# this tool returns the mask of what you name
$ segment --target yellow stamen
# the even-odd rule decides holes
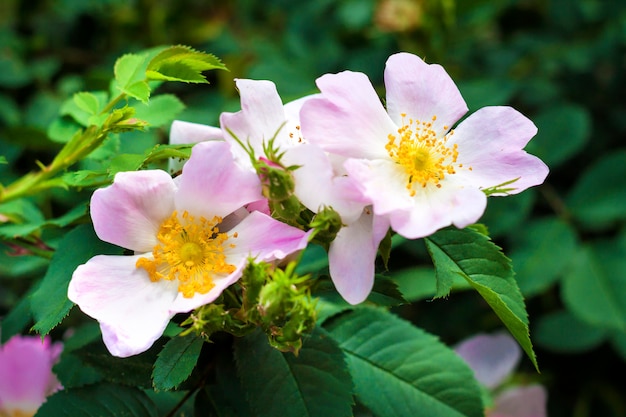
[[[136,267],[145,269],[148,273],[151,281],[155,282],[161,280],[178,281],[178,289],[184,297],[191,298],[197,293],[204,294],[211,290],[214,286],[213,277],[217,274],[229,274],[235,271],[236,267],[226,262],[226,258],[224,254],[225,243],[230,237],[225,233],[220,233],[218,227],[222,220],[218,215],[211,220],[201,217],[197,220],[185,211],[180,217],[175,210],[172,215],[162,223],[157,234],[158,243],[152,251],[153,259],[142,257],[136,263]],[[229,242],[228,247],[233,248],[234,244]],[[231,237],[237,238],[236,233]]]
[[[407,114],[401,113],[403,126],[398,129],[397,134],[389,134],[386,148],[392,159],[405,170],[407,178],[407,188],[413,197],[416,193],[416,185],[426,188],[430,183],[440,188],[440,183],[445,177],[456,173],[455,167],[458,156],[458,145],[454,144],[451,148],[446,145],[449,136],[453,134],[453,130],[443,135],[438,135],[432,126],[437,116],[433,116],[431,121],[426,122],[412,119],[405,120]],[[444,134],[449,126],[444,126]]]

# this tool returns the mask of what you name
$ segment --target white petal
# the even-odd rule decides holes
[[[68,298],[79,306],[83,312],[99,321],[105,345],[114,356],[125,357],[146,351],[162,334],[173,314],[169,310],[178,293],[176,282],[165,281],[151,282],[145,270],[134,265],[141,256],[116,256],[98,255],[76,269],[69,284]]]

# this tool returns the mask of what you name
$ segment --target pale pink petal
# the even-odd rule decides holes
[[[305,207],[316,213],[324,207],[331,207],[340,214],[343,221],[348,223],[357,219],[367,202],[363,199],[352,179],[344,176],[335,176],[332,165],[325,152],[320,148],[312,144],[303,144],[286,150],[282,160],[286,166],[300,166],[296,170],[292,171],[295,182],[295,194]]]
[[[389,57],[386,64],[385,72],[386,104],[390,117],[397,125],[402,126],[402,112],[408,117],[424,122],[431,122],[434,115],[437,119],[432,122],[434,131],[442,135],[467,112],[468,108],[455,84],[444,68],[436,64],[427,64],[417,56],[409,53],[398,53]]]
[[[205,141],[214,140],[224,140],[224,135],[221,128],[200,124],[176,120],[171,125],[169,140],[169,144],[193,144]],[[168,162],[168,172],[176,172],[181,170],[184,164],[185,160],[170,158]]]
[[[210,219],[214,216],[224,217],[246,204],[263,199],[259,178],[253,171],[243,168],[236,164],[230,152],[230,145],[225,142],[203,142],[194,146],[191,157],[185,165],[179,183],[179,190],[176,196],[176,208],[181,211],[185,210],[196,216],[203,216]]]
[[[486,387],[492,389],[504,382],[506,378],[510,376],[518,364],[521,358],[521,349],[515,340],[509,335],[505,333],[492,335],[480,334],[472,337],[463,341],[455,347],[455,351],[463,358],[474,372],[476,379]]]
[[[60,387],[58,381],[52,372],[52,367],[57,360],[60,352],[60,343],[51,344],[48,336],[42,341],[39,336],[25,336],[15,335],[6,343],[0,347],[0,415],[3,410],[11,415],[19,410],[26,415],[33,414],[45,400],[46,396]]]
[[[451,225],[462,228],[474,223],[482,216],[486,207],[487,199],[485,195],[477,189],[467,188],[461,188],[449,189],[435,189],[420,199],[419,194],[415,198],[416,203],[412,209],[407,211],[399,210],[388,215],[392,229],[405,238],[414,239],[428,236],[440,229]]]
[[[160,170],[145,170],[147,171],[121,172],[116,175],[112,185],[95,191],[91,200],[91,215],[96,233],[101,240],[129,249],[139,252],[146,252],[151,250],[156,243],[156,234],[163,220],[170,216],[174,208],[174,198],[176,187],[170,175]]]
[[[224,136],[222,128],[184,121],[176,120],[171,125],[169,140],[169,144],[193,144],[205,141],[214,140],[224,140]]]
[[[313,98],[320,98],[323,96],[319,94],[311,94],[289,102],[284,105],[284,112],[286,120],[300,121],[300,111],[305,102]]]
[[[450,139],[449,144],[457,143],[459,153],[458,162],[463,164],[465,168],[472,167],[471,171],[466,169],[458,170],[458,175],[463,175],[472,186],[484,188],[492,187],[517,178],[519,179],[506,187],[515,188],[508,194],[516,194],[528,188],[542,183],[548,174],[548,167],[538,158],[525,152],[523,148],[536,133],[537,129],[533,122],[511,107],[485,107],[472,114],[459,125]]]
[[[237,237],[228,240],[229,244],[235,244],[235,248],[226,248],[225,254],[229,263],[237,265],[242,258],[252,257],[259,261],[268,261],[282,259],[295,252],[304,249],[307,245],[310,232],[306,232],[278,221],[258,211],[254,211],[235,227],[228,232],[229,236],[237,232]]]
[[[255,211],[259,211],[265,214],[270,215],[270,211],[269,204],[267,199],[263,199],[247,204],[245,209],[249,212]]]
[[[404,237],[411,239],[425,237],[444,227],[451,225],[462,228],[477,221],[483,215],[487,202],[485,194],[477,188],[466,187],[461,178],[449,176],[441,182],[442,187],[438,188],[433,184],[428,184],[426,188],[416,187],[416,195],[411,197],[407,185],[406,173],[395,163],[385,160],[346,160],[345,168],[354,179],[365,197],[372,202],[374,214],[389,218],[392,229]]]
[[[144,269],[134,266],[141,255],[131,256],[116,256],[98,255],[76,269],[69,284],[68,298],[79,306],[83,312],[97,320],[100,324],[104,342],[113,356],[126,357],[140,353],[148,349],[162,334],[173,314],[169,309],[178,294],[178,283],[173,281],[164,281],[152,282]]]
[[[389,134],[396,131],[397,127],[391,120],[384,109],[381,102],[367,76],[361,73],[347,71],[337,74],[327,74],[317,79],[317,84],[324,98],[313,98],[304,103],[300,112],[300,117],[304,139],[321,147],[326,151],[353,158],[388,158],[388,153],[385,148]]]
[[[386,234],[389,226],[385,219],[374,216],[369,209],[365,209],[358,220],[341,228],[335,239],[330,245],[328,254],[329,260],[329,271],[333,282],[340,295],[350,304],[358,304],[365,300],[373,288],[375,272],[375,260],[380,242]]]
[[[487,411],[487,417],[547,417],[547,391],[542,385],[531,385],[524,387],[517,387],[511,388],[503,392],[495,399],[493,409]]]
[[[235,140],[232,135],[245,144],[249,143],[253,147],[256,157],[264,155],[263,144],[274,137],[286,120],[282,102],[274,83],[270,81],[262,80],[236,79],[236,85],[240,93],[242,110],[235,113],[222,113],[220,117],[220,124],[224,132],[225,139],[232,144],[232,150],[238,159],[244,161],[250,158]],[[277,146],[282,145],[279,139]]]
[[[410,210],[415,204],[414,199],[410,195],[409,191],[406,187],[407,183],[407,177],[405,171],[397,164],[388,158],[386,159],[370,160],[362,159],[349,159],[345,161],[344,166],[349,176],[353,178],[356,184],[359,188],[363,196],[374,205],[374,212],[378,215],[384,215],[399,210]]]

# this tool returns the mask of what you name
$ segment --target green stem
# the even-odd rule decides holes
[[[69,140],[48,166],[43,166],[40,171],[28,173],[5,188],[0,188],[0,203],[26,196],[31,195],[43,190],[57,186],[61,186],[59,182],[45,182],[52,178],[61,171],[66,169],[81,159],[95,149],[106,137],[108,132],[104,130],[100,130],[95,126],[91,126],[77,136]]]
[[[109,102],[103,109],[100,113],[101,115],[104,114],[109,113],[120,101],[126,97],[126,93],[120,93],[120,94]]]

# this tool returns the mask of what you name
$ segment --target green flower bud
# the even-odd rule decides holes
[[[314,241],[325,247],[327,247],[335,238],[342,226],[342,221],[340,215],[330,207],[325,207],[318,212],[310,223],[310,227],[314,229]]]

